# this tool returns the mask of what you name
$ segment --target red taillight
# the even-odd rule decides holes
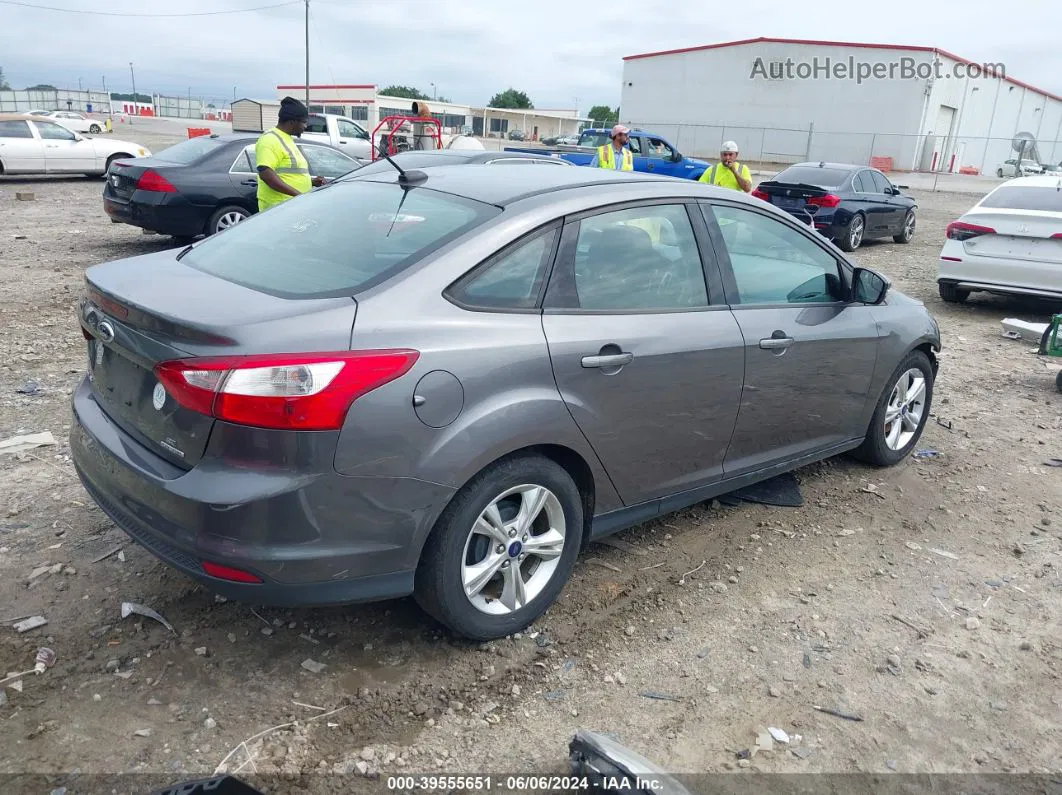
[[[161,363],[155,367],[155,374],[178,403],[188,409],[231,423],[264,428],[311,431],[340,429],[353,401],[407,373],[420,355],[416,350],[399,349],[310,354],[280,354],[175,360]]]
[[[1056,233],[1051,236],[1052,239],[1062,239],[1062,232],[1058,233]]]
[[[946,231],[946,237],[953,240],[962,241],[967,240],[985,234],[995,234],[995,230],[989,227],[958,221],[954,221],[947,226]]]
[[[817,207],[832,208],[836,207],[840,204],[841,200],[839,196],[832,194],[828,194],[820,197],[810,197],[806,199],[806,203]]]
[[[249,572],[234,568],[213,563],[208,561],[204,561],[201,566],[207,574],[213,577],[230,581],[246,583],[261,583],[264,581],[259,577]]]
[[[767,193],[757,188],[752,191],[751,194],[752,196],[768,202],[770,201],[769,196]]]
[[[146,191],[172,193],[176,192],[176,188],[164,177],[155,170],[147,169],[140,177],[136,186],[136,190]]]

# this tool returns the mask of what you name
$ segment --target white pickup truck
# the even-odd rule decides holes
[[[354,158],[371,159],[372,147],[369,132],[351,119],[333,114],[311,113],[306,131],[300,136],[305,140],[315,140],[325,142],[337,147]]]

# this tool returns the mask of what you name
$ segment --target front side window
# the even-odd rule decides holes
[[[454,300],[460,304],[483,309],[531,309],[536,306],[558,231],[553,230],[536,235],[529,240],[519,242],[496,256],[456,283],[447,293]]]
[[[550,307],[612,312],[677,311],[707,307],[709,302],[702,264],[691,222],[683,204],[638,207],[592,216],[579,221],[573,262],[566,263],[550,284]]]
[[[882,194],[891,194],[891,186],[886,177],[879,172],[871,171],[870,174],[874,184],[874,192]]]
[[[181,258],[181,263],[251,289],[286,298],[310,298],[353,295],[397,273],[501,212],[497,207],[424,188],[405,190],[399,185],[349,180],[296,197],[203,241]]]
[[[358,138],[360,131],[352,122],[344,119],[339,119],[337,122],[340,137],[351,138]]]
[[[50,140],[60,140],[75,141],[76,137],[74,133],[58,124],[50,122],[38,121],[36,124],[39,132],[42,138]]]
[[[841,300],[841,283],[839,265],[835,258],[803,233],[767,215],[737,207],[719,205],[705,209],[706,216],[714,212],[730,261],[741,305],[770,305],[833,302]]]
[[[671,146],[661,139],[649,137],[648,141],[649,147],[649,155],[656,158],[671,159],[674,155],[674,150]]]

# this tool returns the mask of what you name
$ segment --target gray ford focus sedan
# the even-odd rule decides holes
[[[352,175],[252,218],[193,246],[106,263],[88,269],[80,316],[89,370],[73,396],[72,450],[77,470],[89,494],[116,524],[155,555],[224,597],[283,606],[341,604],[414,595],[425,610],[459,634],[482,641],[519,631],[543,613],[562,591],[579,553],[593,539],[828,457],[851,452],[874,466],[897,465],[912,451],[929,417],[941,340],[937,324],[922,304],[892,289],[885,276],[856,267],[828,240],[757,198],[682,180],[582,168],[516,168],[466,165]]]

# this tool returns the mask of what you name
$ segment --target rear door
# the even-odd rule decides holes
[[[229,172],[229,178],[233,188],[242,199],[246,202],[248,206],[257,209],[257,194],[258,180],[255,156],[255,144],[250,144],[241,150],[230,167]]]
[[[708,238],[695,204],[676,202],[638,203],[607,211],[594,211],[567,221],[548,288],[542,320],[557,384],[576,423],[593,446],[625,504],[631,505],[718,481],[735,421],[742,387],[744,359],[740,329],[723,299],[719,273],[714,258],[702,264],[701,251]]]
[[[8,121],[0,121],[0,161],[6,173],[42,173],[46,171],[43,140],[36,136],[30,124],[23,120],[12,120]]]
[[[103,164],[99,163],[93,143],[89,140],[81,139],[72,131],[55,122],[42,120],[33,121],[44,143],[45,164],[47,173],[87,173],[103,170]]]
[[[861,423],[878,352],[878,329],[869,307],[844,301],[848,272],[819,236],[766,210],[714,200],[702,206],[721,264],[726,294],[742,333],[745,347],[745,380],[735,432],[723,466],[727,477],[749,473],[776,463],[844,443],[865,433]]]

